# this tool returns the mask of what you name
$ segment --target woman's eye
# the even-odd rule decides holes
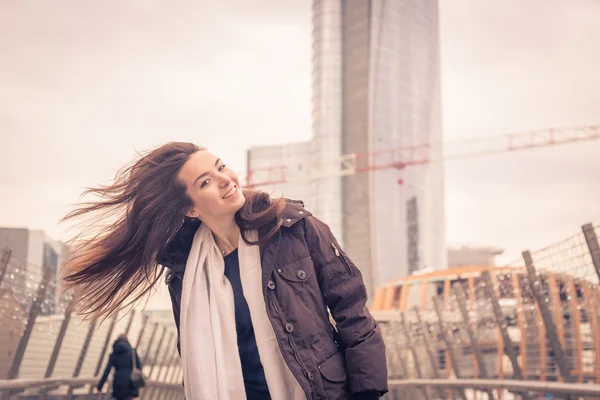
[[[226,165],[224,164],[219,167],[219,171],[223,171],[221,170],[225,169]]]
[[[210,179],[208,179],[203,182],[202,183],[200,187],[202,188],[206,186],[210,181]]]

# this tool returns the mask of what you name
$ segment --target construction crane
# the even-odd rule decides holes
[[[317,172],[303,164],[293,165],[279,165],[248,170],[243,180],[245,188],[251,188],[276,185],[301,180],[311,180],[336,176],[348,176],[365,172],[390,169],[402,169],[406,167],[424,165],[438,160],[431,160],[432,145],[428,144],[413,146],[401,147],[366,153],[354,153],[343,155],[326,166],[320,165]],[[563,128],[556,128],[495,136],[486,138],[467,139],[443,143],[443,157],[440,161],[454,160],[499,153],[545,147],[583,141],[589,141],[600,138],[600,125],[592,125]],[[402,179],[397,182],[402,184]]]

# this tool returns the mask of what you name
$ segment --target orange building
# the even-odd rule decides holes
[[[503,351],[502,338],[497,322],[493,315],[490,297],[486,296],[485,283],[481,276],[482,271],[489,271],[505,325],[516,352],[525,379],[548,380],[560,380],[559,372],[554,359],[551,344],[547,338],[547,331],[530,285],[525,267],[464,266],[414,275],[390,282],[377,289],[370,308],[385,330],[389,322],[399,318],[401,311],[408,316],[416,310],[438,320],[433,311],[432,298],[438,295],[443,306],[444,319],[461,320],[452,288],[455,282],[461,282],[467,302],[472,324],[485,356],[488,374],[492,378],[502,378],[505,373],[512,374],[509,360]],[[566,354],[571,374],[579,382],[600,382],[600,291],[595,277],[587,279],[564,273],[541,271],[538,276],[545,296],[544,300],[551,313],[561,344]],[[467,343],[463,343],[460,356],[474,358],[466,364],[475,364],[474,356]],[[446,375],[451,376],[451,371],[439,371]],[[467,374],[477,374],[476,367]]]

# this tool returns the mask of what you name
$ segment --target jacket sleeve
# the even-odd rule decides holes
[[[172,307],[173,314],[176,327],[177,331],[177,350],[180,357],[181,357],[180,336],[180,307],[179,300],[176,295],[176,290],[173,286],[176,282],[168,283],[168,288],[169,290]]]
[[[368,394],[384,395],[388,390],[388,382],[385,345],[378,325],[367,308],[367,292],[361,273],[340,246],[327,225],[312,215],[305,219],[305,237],[314,262],[321,291],[325,302],[336,324],[340,339],[345,350],[346,365],[349,378],[350,391],[354,394]]]
[[[142,370],[142,366],[141,361],[138,354],[137,353],[137,352],[134,348],[133,352],[134,351],[136,363],[136,368],[140,370]]]
[[[112,354],[108,357],[108,361],[103,374],[97,386],[98,391],[101,391],[107,379],[112,368]]]
[[[180,307],[179,300],[176,294],[177,289],[173,285],[177,284],[182,285],[182,283],[179,279],[177,282],[173,282],[168,285],[172,305],[174,320],[176,325],[177,333],[177,350],[180,357],[181,357],[180,334]],[[183,378],[182,380],[182,386],[184,386]],[[181,290],[178,291],[181,293]]]

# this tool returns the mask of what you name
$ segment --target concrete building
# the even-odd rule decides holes
[[[51,276],[45,302],[42,307],[42,314],[53,314],[55,310],[60,289],[57,281],[58,271],[67,254],[67,248],[61,243],[50,238],[42,231],[23,228],[0,228],[0,249],[11,248],[11,254],[5,274],[2,279],[2,288],[12,290],[22,302],[23,307],[27,308],[28,304],[34,296],[28,296],[35,293],[43,275],[43,270],[47,268],[51,270]]]
[[[496,266],[496,256],[497,256],[503,253],[503,249],[492,247],[483,247],[462,246],[458,247],[448,247],[448,268],[468,266]]]
[[[386,2],[382,0],[363,1],[313,0],[313,140],[309,143],[253,149],[249,152],[248,169],[284,164],[288,170],[288,183],[276,186],[286,197],[303,198],[308,208],[318,217],[326,221],[361,270],[370,294],[381,283],[426,268],[446,268],[440,89],[438,24],[438,8],[436,0]],[[429,163],[400,170],[391,169],[370,170],[356,175],[343,177],[339,173],[341,156],[350,153],[366,153],[366,165],[377,165],[381,152],[397,148],[427,145]],[[403,185],[397,184],[400,177]]]
[[[247,171],[259,171],[252,179],[262,182],[269,179],[268,174],[264,173],[263,169],[274,166],[286,166],[286,173],[294,173],[299,174],[312,172],[309,170],[305,172],[302,168],[306,166],[306,157],[310,156],[313,143],[309,142],[295,143],[287,145],[264,146],[249,149],[247,153]],[[285,196],[289,198],[302,199],[307,205],[314,206],[315,202],[315,196],[310,180],[296,180],[286,183],[278,183],[274,185],[261,186],[260,189],[271,193],[273,197]],[[276,180],[280,176],[275,176]]]

